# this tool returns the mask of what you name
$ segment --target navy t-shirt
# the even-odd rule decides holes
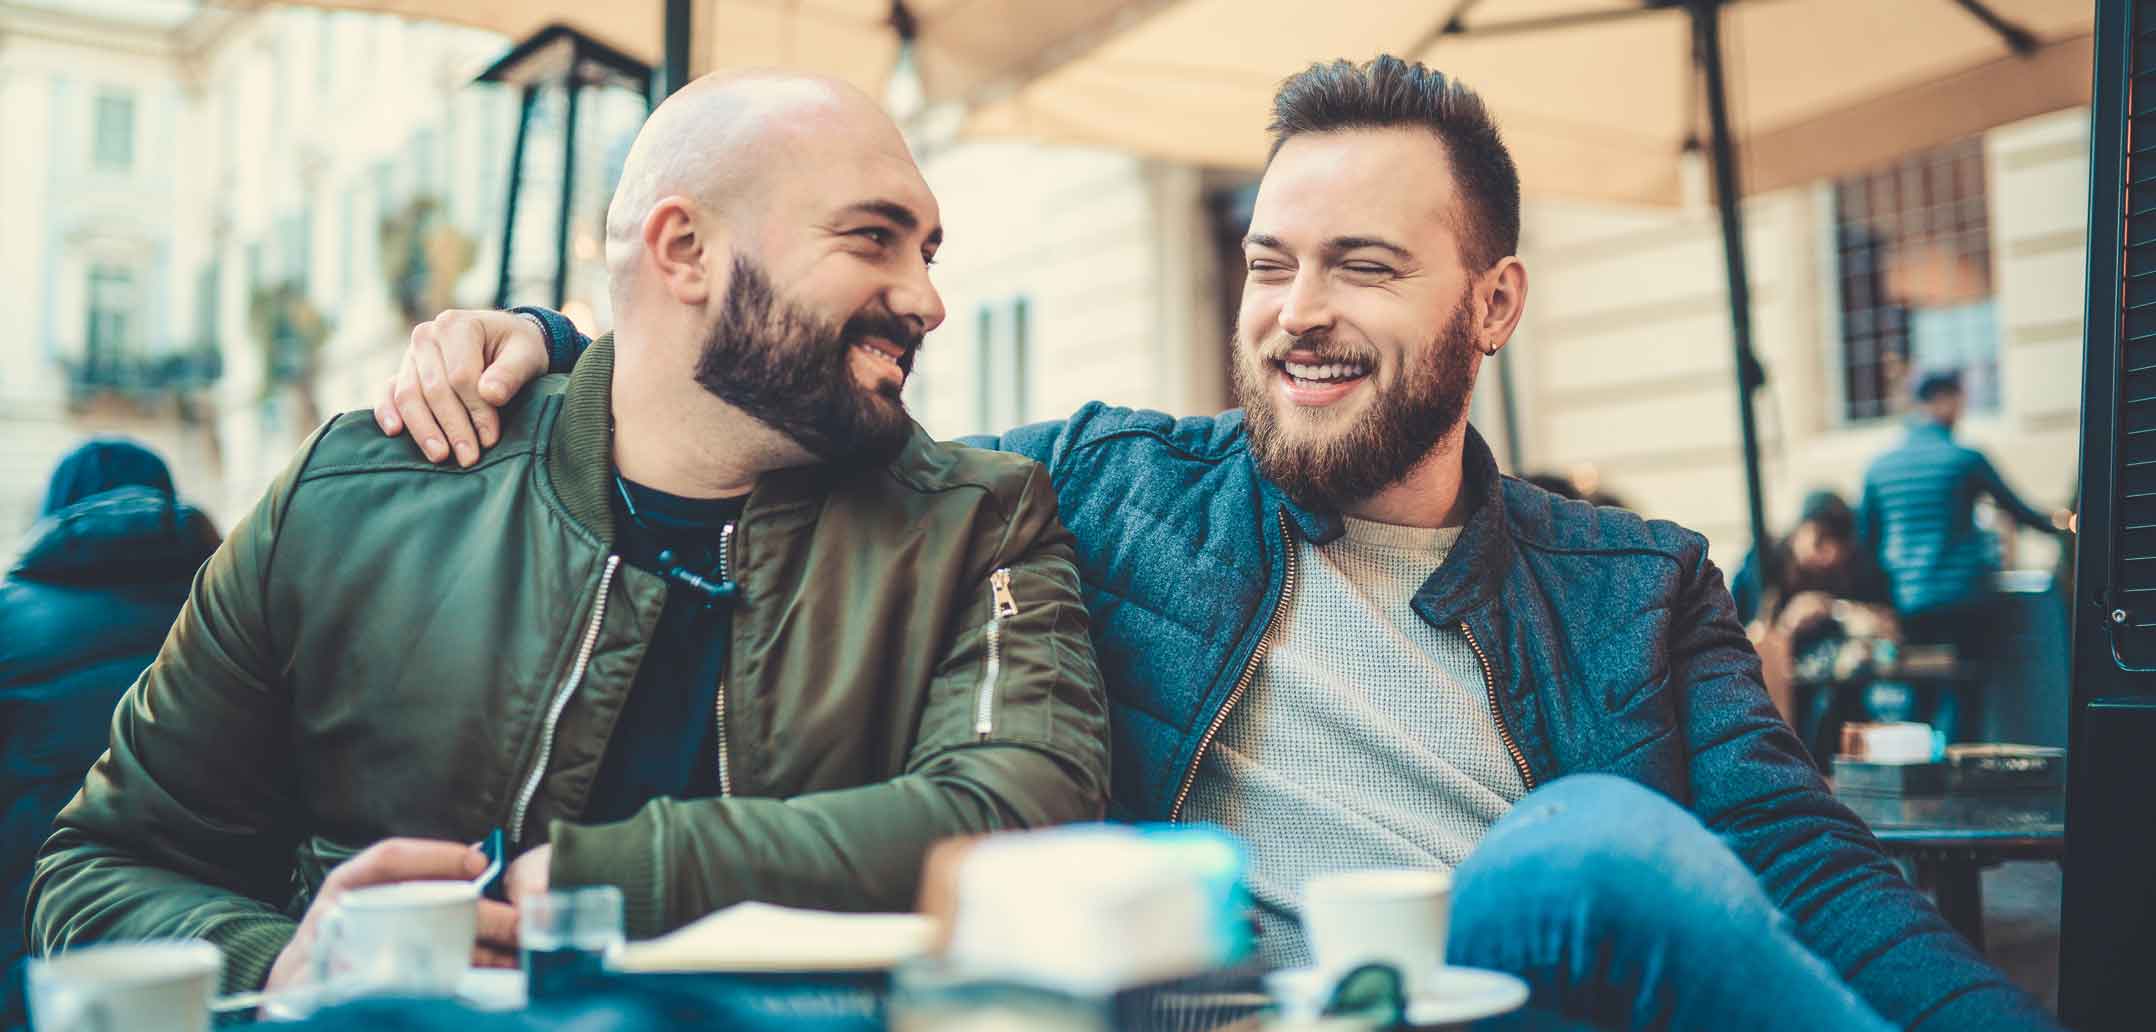
[[[719,600],[671,578],[662,614],[610,739],[583,816],[584,823],[605,823],[630,818],[651,799],[718,796],[716,702],[727,656],[733,600]],[[665,577],[669,566],[680,567],[711,582],[721,581],[720,546],[723,529],[740,518],[745,498],[695,499],[672,495],[621,479],[613,503],[618,534],[617,549],[626,562]],[[660,553],[671,551],[671,562],[660,562]]]

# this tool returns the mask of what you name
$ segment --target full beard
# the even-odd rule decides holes
[[[873,466],[889,463],[905,447],[913,425],[895,385],[866,389],[855,378],[849,358],[855,346],[868,336],[882,337],[906,349],[898,366],[908,374],[921,339],[905,322],[886,312],[862,312],[840,326],[778,297],[765,270],[744,256],[734,259],[727,296],[701,351],[694,374],[695,381],[715,396],[783,434],[824,462]]]
[[[1277,338],[1262,345],[1244,345],[1237,333],[1234,383],[1258,469],[1303,507],[1327,511],[1342,511],[1402,481],[1463,420],[1471,392],[1475,352],[1471,306],[1463,296],[1454,316],[1430,345],[1408,360],[1397,386],[1387,390],[1372,382],[1365,385],[1376,393],[1363,413],[1341,426],[1324,411],[1283,415],[1280,409],[1294,406],[1273,391],[1279,369],[1274,361],[1297,346],[1314,350],[1326,361],[1370,360],[1372,356],[1352,353],[1321,335],[1297,339]]]

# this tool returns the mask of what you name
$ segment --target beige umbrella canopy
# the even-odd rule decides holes
[[[1430,0],[1331,4],[1320,10],[1302,0],[1174,0],[1105,40],[1052,65],[970,115],[969,132],[1095,144],[1205,165],[1252,168],[1263,159],[1270,95],[1281,78],[1314,62],[1389,53],[1424,61],[1477,88],[1495,111],[1529,194],[1639,203],[1680,201],[1686,153],[1703,150],[1709,159],[1724,244],[1750,527],[1755,544],[1768,542],[1753,397],[1766,378],[1752,348],[1749,285],[1738,196],[1856,170],[2023,117],[2086,103],[2091,93],[2093,7],[2074,0]]]
[[[1436,0],[1312,5],[1303,0],[1180,0],[973,114],[971,132],[1103,145],[1198,164],[1248,168],[1263,160],[1269,96],[1282,77],[1315,61],[1390,53],[1425,61],[1476,87],[1492,105],[1533,195],[1670,204],[1680,199],[1680,157],[1687,142],[1708,136],[1686,10],[1663,0]],[[1974,7],[2028,33],[2021,52],[1963,0],[1753,0],[1729,3],[1722,17],[1732,123],[1748,192],[1774,189],[1858,169],[2024,117],[2088,103],[2093,5],[2072,0],[1983,0]],[[1455,15],[1465,32],[1441,31]]]
[[[853,82],[874,96],[882,96],[899,58],[900,42],[893,11],[902,9],[913,34],[913,61],[928,101],[965,101],[1007,90],[1127,27],[1163,5],[1162,0],[903,0],[692,0],[689,66],[697,73],[730,68],[776,66],[830,74]],[[523,39],[552,24],[564,24],[657,68],[665,53],[666,0],[281,0],[299,6],[391,14],[463,24]],[[212,6],[267,7],[266,0],[208,0]]]

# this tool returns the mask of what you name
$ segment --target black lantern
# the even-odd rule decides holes
[[[571,231],[577,170],[579,97],[588,88],[624,89],[642,97],[647,109],[657,101],[651,66],[565,25],[554,24],[530,36],[478,76],[476,81],[516,87],[522,92],[508,180],[498,281],[494,305],[507,308],[512,302],[512,263],[521,194],[534,115],[542,90],[559,88],[563,93],[564,113],[561,123],[560,207],[557,220],[551,306],[559,310],[568,298]]]

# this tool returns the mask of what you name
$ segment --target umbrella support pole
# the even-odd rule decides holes
[[[498,278],[493,308],[502,309],[510,306],[513,245],[520,196],[521,174],[537,92],[534,86],[525,86],[522,90],[516,131],[508,174]]]
[[[664,29],[665,33],[659,100],[672,95],[688,83],[690,76],[690,50],[692,35],[693,0],[666,0]]]
[[[1726,0],[1691,0],[1694,55],[1702,73],[1711,127],[1710,152],[1724,248],[1736,372],[1739,417],[1750,530],[1763,581],[1771,583],[1774,551],[1765,518],[1760,451],[1754,402],[1756,390],[1765,384],[1765,374],[1752,345],[1752,321],[1737,164],[1729,116],[1719,16]]]
[[[565,113],[563,135],[563,161],[557,229],[555,278],[551,306],[558,311],[565,307],[571,270],[570,259],[571,253],[570,240],[574,214],[574,193],[581,84],[573,76],[566,84]]]

